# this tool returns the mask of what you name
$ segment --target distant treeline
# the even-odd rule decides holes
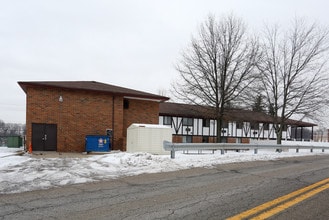
[[[2,120],[0,118],[0,137],[12,136],[16,136],[17,135],[21,136],[25,135],[26,129],[26,128],[25,124],[11,123],[6,123]]]
[[[26,133],[26,128],[25,124],[13,123],[6,123],[2,120],[0,118],[0,146],[6,146],[7,144],[7,137],[12,136],[24,136]]]

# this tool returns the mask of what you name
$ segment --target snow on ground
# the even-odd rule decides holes
[[[219,164],[260,160],[274,160],[279,158],[320,154],[329,154],[329,149],[323,153],[320,149],[314,149],[313,154],[308,150],[300,150],[297,154],[295,149],[278,153],[273,150],[259,150],[256,155],[252,150],[248,151],[240,152],[229,151],[223,155],[217,150],[213,155],[211,151],[205,151],[201,154],[194,153],[184,154],[181,152],[176,152],[176,158],[171,160],[169,155],[154,155],[147,153],[133,153],[119,152],[97,155],[93,155],[71,154],[68,156],[63,153],[62,156],[56,155],[52,157],[48,157],[44,155],[31,155],[27,153],[22,153],[23,149],[14,148],[0,147],[0,194],[14,193],[62,186],[69,184],[73,184],[112,179],[127,176],[136,175],[144,173],[156,173],[172,171],[197,167],[211,167]],[[18,155],[17,151],[21,152]]]

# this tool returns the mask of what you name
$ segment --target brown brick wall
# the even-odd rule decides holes
[[[209,143],[216,143],[216,137],[209,137]]]
[[[183,135],[173,135],[173,137],[172,142],[175,143],[182,143],[183,139]],[[202,143],[202,138],[203,140],[202,136],[193,136],[192,138],[192,142],[195,143]],[[214,137],[209,137],[209,143],[214,143],[216,142],[216,138]]]
[[[250,143],[250,138],[242,138],[241,141],[241,143],[248,144]]]
[[[194,136],[192,139],[193,143],[202,143],[202,136]]]
[[[236,138],[234,138],[228,137],[227,139],[227,143],[236,143]]]
[[[183,136],[181,135],[173,135],[173,143],[182,143]],[[202,143],[202,136],[193,136],[193,140],[192,138],[193,143]],[[236,138],[227,137],[227,143],[236,143]],[[241,138],[241,143],[248,144],[250,143],[250,139],[248,138]],[[209,137],[209,143],[216,143],[216,137]]]
[[[113,129],[113,141],[112,149],[117,150],[125,150],[126,134],[126,130],[129,125],[134,122],[139,123],[158,123],[158,117],[159,103],[149,101],[131,100],[129,109],[123,111],[123,97],[118,96],[114,97],[108,94],[83,91],[64,90],[49,88],[37,88],[31,87],[27,89],[27,108],[26,112],[27,140],[26,142],[27,146],[32,142],[32,123],[57,124],[57,151],[68,152],[81,152],[85,150],[85,135],[106,135],[106,129]],[[59,102],[59,96],[63,96],[63,102]]]
[[[133,123],[155,124],[158,124],[159,118],[159,103],[155,102],[139,100],[128,99],[129,103],[129,107],[126,109],[124,109],[124,127],[128,127]]]
[[[178,135],[173,135],[172,142],[175,143],[182,143],[182,136]]]
[[[98,94],[87,92],[80,92],[65,90],[45,88],[28,88],[27,93],[27,143],[31,143],[32,129],[32,123],[57,124],[57,151],[80,152],[84,151],[85,145],[85,135],[105,135],[106,128],[112,128],[112,119],[111,115],[112,109],[112,97],[104,94]],[[63,102],[59,102],[59,97],[63,96]]]
[[[125,150],[125,146],[124,142],[125,138],[123,136],[123,116],[124,118],[123,111],[123,97],[114,97],[114,103],[112,98],[112,100],[114,107],[114,112],[112,108],[111,107],[111,112],[109,112],[109,113],[111,117],[114,121],[113,138],[113,145],[112,149],[115,150]]]
[[[159,103],[157,102],[141,100],[129,99],[127,99],[127,100],[129,104],[128,108],[125,108],[123,112],[123,136],[126,137],[127,135],[127,128],[133,123],[154,124],[158,124],[159,118]],[[124,146],[126,146],[126,140],[124,137]]]

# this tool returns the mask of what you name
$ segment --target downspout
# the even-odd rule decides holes
[[[113,96],[112,101],[112,135],[111,140],[112,146],[111,146],[113,150],[114,140],[114,118],[115,120],[114,114],[115,110],[114,112],[114,102],[115,96]]]

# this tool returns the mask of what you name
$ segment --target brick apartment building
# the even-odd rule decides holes
[[[47,150],[63,152],[81,152],[85,151],[85,135],[105,135],[108,129],[113,132],[112,143],[112,149],[126,151],[126,132],[128,127],[133,123],[142,123],[157,124],[159,120],[159,103],[168,100],[169,98],[144,92],[92,81],[50,81],[46,82],[17,82],[26,94],[26,146],[32,145],[33,150],[38,151],[43,151]]]

